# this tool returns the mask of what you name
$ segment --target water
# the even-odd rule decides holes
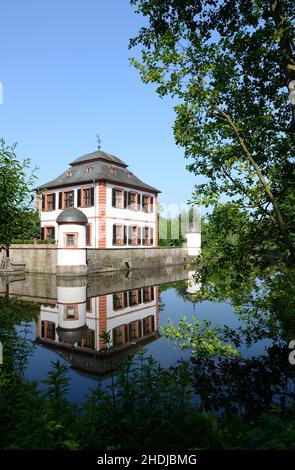
[[[36,344],[28,362],[25,373],[26,378],[41,382],[51,368],[52,361],[61,360],[69,365],[70,388],[69,399],[78,402],[83,401],[89,387],[95,387],[99,381],[103,386],[109,382],[110,363],[105,353],[105,344],[101,336],[106,331],[110,331],[110,345],[114,347],[113,362],[118,365],[124,362],[128,356],[143,347],[165,368],[176,365],[179,360],[190,360],[191,354],[189,350],[181,351],[171,342],[159,336],[159,330],[170,318],[176,325],[183,314],[189,320],[195,315],[199,320],[208,319],[212,326],[227,326],[232,332],[247,327],[233,307],[229,300],[218,302],[209,301],[195,302],[193,295],[201,287],[192,281],[192,273],[179,266],[156,270],[109,273],[80,278],[65,278],[46,275],[27,275],[23,278],[2,279],[1,294],[22,300],[29,319],[31,309],[36,315],[34,321],[29,321],[26,337]],[[294,371],[288,368],[285,346],[264,335],[260,339],[259,335],[248,343],[243,338],[238,347],[241,357],[229,365],[224,357],[217,363],[213,360],[192,362],[195,368],[196,389],[203,401],[209,406],[222,407],[226,397],[237,403],[243,403],[247,392],[247,381],[253,385],[250,401],[254,402],[254,395],[276,397],[279,390],[290,391],[290,379]],[[281,367],[278,357],[283,363],[282,377],[278,378],[278,371]],[[17,331],[23,330],[20,323]],[[263,379],[267,381],[262,388]]]

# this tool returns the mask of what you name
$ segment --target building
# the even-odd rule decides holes
[[[45,240],[52,239],[58,241],[57,218],[63,210],[70,208],[77,208],[84,213],[87,218],[86,233],[86,246],[91,248],[142,247],[158,246],[158,221],[157,210],[159,190],[141,181],[128,169],[128,165],[118,158],[100,150],[91,153],[78,158],[70,164],[70,168],[53,180],[36,188],[37,194],[37,208],[40,212],[42,232],[42,236]]]

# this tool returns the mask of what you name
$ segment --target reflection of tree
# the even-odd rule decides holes
[[[29,324],[38,317],[41,305],[30,302],[25,302],[18,299],[6,296],[1,298],[0,299],[0,310],[1,314],[0,331],[0,340],[3,345],[3,364],[2,371],[13,372],[19,375],[23,374],[26,366],[29,354],[32,352],[33,342],[27,338],[27,336],[29,329]]]
[[[200,396],[205,410],[216,410],[223,409],[228,412],[242,412],[254,417],[259,413],[270,406],[272,402],[277,402],[283,406],[295,398],[295,380],[294,369],[288,362],[287,348],[285,344],[275,344],[267,349],[267,354],[256,357],[246,358],[236,357],[211,359],[202,357],[192,359],[192,374],[196,391]]]
[[[241,412],[253,417],[269,407],[273,403],[278,403],[282,406],[294,400],[295,371],[288,361],[288,344],[291,339],[295,339],[295,298],[294,294],[295,270],[293,266],[284,266],[280,268],[260,268],[249,263],[245,273],[232,264],[222,265],[213,261],[201,269],[197,274],[196,281],[201,283],[201,290],[193,297],[196,302],[210,300],[214,302],[229,301],[240,322],[239,326],[233,329],[227,325],[210,327],[212,332],[217,331],[222,344],[229,344],[241,351],[239,356],[226,356],[221,348],[212,354],[206,354],[206,348],[201,348],[208,335],[198,338],[199,331],[192,321],[186,326],[189,333],[185,334],[180,322],[172,331],[170,336],[176,342],[180,340],[192,351],[191,372],[196,393],[200,395],[203,406],[208,410],[218,410],[223,409],[229,412]],[[253,348],[261,340],[271,343],[260,356],[245,357],[242,353],[244,347]],[[182,293],[182,285],[178,291]]]
[[[199,299],[192,295],[187,293],[187,281],[179,281],[177,282],[165,284],[159,286],[159,294],[160,294],[172,288],[177,295],[177,296],[181,298],[184,302],[195,303],[199,301]]]

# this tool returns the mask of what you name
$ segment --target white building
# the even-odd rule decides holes
[[[86,245],[93,248],[138,247],[150,247],[158,245],[158,221],[157,210],[159,190],[142,182],[128,169],[128,165],[118,158],[105,152],[98,150],[75,160],[70,164],[70,168],[55,179],[36,188],[37,194],[37,207],[40,212],[43,239],[53,239],[58,241],[57,218],[63,210],[72,207],[79,208],[86,216],[88,221],[86,229]]]

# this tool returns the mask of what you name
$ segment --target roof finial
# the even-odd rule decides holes
[[[100,137],[99,133],[97,133],[96,137],[97,143],[97,147],[99,151],[101,149],[101,145],[102,141]]]

